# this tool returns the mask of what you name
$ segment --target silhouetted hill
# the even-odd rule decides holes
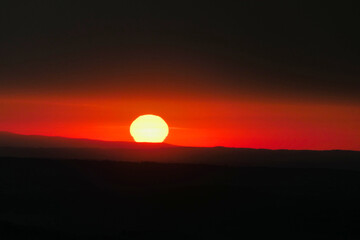
[[[256,149],[231,148],[219,147],[208,148],[175,146],[166,144],[118,142],[65,138],[59,137],[31,136],[8,133],[0,133],[0,157],[40,158],[51,159],[73,159],[96,160],[106,160],[136,162],[188,163],[201,164],[239,166],[276,167],[322,168],[332,168],[339,169],[360,170],[360,152],[356,151],[333,150],[329,151],[293,150],[278,150]]]
[[[301,151],[227,148],[220,147],[210,148],[178,147],[162,144],[145,144],[99,141],[37,136],[24,136],[2,132],[0,136],[0,239],[115,239],[299,239],[360,239],[360,152],[350,151]]]
[[[0,147],[9,147],[32,148],[157,148],[170,147],[171,145],[163,143],[137,143],[133,142],[111,141],[107,141],[87,139],[81,139],[71,138],[52,136],[30,135],[24,135],[7,132],[0,132]]]

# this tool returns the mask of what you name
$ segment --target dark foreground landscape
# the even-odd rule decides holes
[[[159,148],[133,149],[130,154],[128,149],[102,149],[103,152],[118,153],[116,160],[98,160],[51,158],[44,156],[51,152],[60,153],[101,151],[93,149],[35,149],[2,147],[1,151],[0,166],[0,196],[1,200],[0,217],[0,239],[269,239],[360,239],[360,185],[359,152],[343,151],[318,152],[314,151],[279,151],[217,148],[200,149],[194,148]],[[32,155],[39,157],[16,157],[14,153]],[[143,162],[158,157],[162,163]],[[173,163],[165,163],[167,158]],[[208,161],[213,164],[203,164]]]

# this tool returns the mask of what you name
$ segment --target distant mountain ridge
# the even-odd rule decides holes
[[[164,143],[142,143],[119,141],[109,141],[88,139],[78,138],[71,138],[56,136],[29,135],[25,135],[2,131],[0,131],[0,147],[32,148],[125,148],[129,149],[146,148],[159,148],[172,147],[172,145]]]
[[[19,158],[64,159],[95,160],[104,160],[128,162],[147,162],[170,163],[182,163],[235,166],[252,167],[269,167],[326,168],[343,169],[360,171],[360,151],[333,150],[322,151],[302,150],[279,150],[217,147],[190,147],[178,146],[162,143],[150,143],[118,142],[84,139],[76,139],[60,137],[53,137],[34,135],[23,135],[6,132],[0,132],[0,158]]]

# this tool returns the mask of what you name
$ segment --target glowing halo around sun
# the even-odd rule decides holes
[[[130,127],[130,133],[132,137],[133,137],[135,142],[143,142],[160,143],[164,141],[167,136],[169,132],[169,129],[167,123],[160,117],[155,115],[149,114],[145,115],[142,115],[135,119],[132,123]]]

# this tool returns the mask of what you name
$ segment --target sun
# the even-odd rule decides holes
[[[134,138],[135,142],[145,142],[160,143],[164,141],[167,136],[169,132],[169,129],[167,123],[160,117],[155,115],[149,114],[145,115],[142,115],[135,119],[132,123],[130,127],[130,133],[133,138]]]

